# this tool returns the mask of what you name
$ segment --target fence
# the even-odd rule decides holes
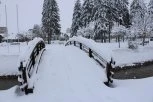
[[[78,41],[69,41],[65,44],[65,46],[68,46],[68,45],[73,45],[80,48],[81,50],[85,51],[86,53],[88,53],[89,56],[90,58],[94,58],[103,68],[106,68],[108,64],[114,64],[115,62],[111,59],[111,61],[109,62],[107,61],[95,51],[84,44]],[[111,63],[110,62],[111,62]]]
[[[35,73],[36,75],[38,71],[38,65],[42,55],[45,49],[44,50],[45,46],[45,43],[41,40],[37,42],[32,49],[32,52],[31,50],[30,55],[27,61],[22,61],[21,60],[20,65],[18,69],[19,71],[18,80],[20,84],[20,89],[25,92],[25,94],[33,93],[34,85],[33,86],[34,80]]]

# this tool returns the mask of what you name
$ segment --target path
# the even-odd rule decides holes
[[[34,93],[29,95],[17,96],[15,93],[16,87],[10,89],[6,91],[0,91],[0,102],[55,102],[124,102],[152,102],[153,96],[151,93],[152,91],[151,87],[153,86],[153,82],[152,80],[153,78],[144,79],[140,80],[125,80],[127,81],[114,80],[114,85],[117,87],[113,88],[106,87],[103,83],[105,76],[103,68],[100,67],[98,63],[91,58],[89,58],[87,53],[85,53],[78,48],[73,46],[68,46],[66,47],[62,45],[49,45],[44,53],[41,60],[38,72],[38,79],[35,84],[35,86]]]
[[[57,45],[53,45],[55,46],[50,46],[43,55],[42,61],[39,68],[39,73],[41,74],[40,79],[38,82],[37,87],[39,91],[44,97],[44,94],[50,94],[50,101],[55,102],[66,102],[64,101],[71,102],[77,102],[81,101],[85,102],[89,102],[89,98],[91,102],[93,102],[97,99],[99,101],[101,97],[97,96],[97,91],[101,86],[101,90],[103,86],[101,78],[103,78],[104,77],[103,70],[94,60],[89,58],[88,55],[79,49],[75,47],[71,46],[66,47],[62,45],[61,46]],[[41,85],[45,83],[47,84],[45,85]]]

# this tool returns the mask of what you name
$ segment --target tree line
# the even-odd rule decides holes
[[[117,25],[123,27],[119,27],[122,28],[127,29],[130,31],[129,34],[139,35],[146,36],[147,33],[153,30],[153,0],[150,0],[150,2],[148,6],[146,6],[143,0],[133,0],[133,1],[130,6],[130,10],[129,8],[129,4],[128,0],[84,0],[83,4],[81,4],[80,0],[77,0],[74,7],[73,17],[72,21],[71,32],[71,36],[76,36],[80,33],[78,32],[82,30],[85,32],[89,33],[92,31],[89,32],[89,28],[91,30],[91,25],[93,30],[92,33],[94,33],[88,36],[95,38],[93,39],[99,39],[103,40],[101,41],[105,43],[107,38],[110,43],[110,40],[111,34],[114,28],[113,27]]]

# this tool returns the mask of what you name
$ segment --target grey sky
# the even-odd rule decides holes
[[[4,14],[5,8],[5,3],[7,7],[8,21],[8,27],[9,33],[16,33],[17,31],[16,14],[16,4],[18,5],[19,9],[19,30],[22,31],[20,32],[25,31],[33,27],[34,24],[41,24],[41,19],[42,15],[41,14],[42,10],[43,0],[1,0],[2,2],[2,4],[0,6],[0,26],[5,26],[5,12]],[[70,27],[71,26],[72,18],[73,9],[75,0],[57,0],[60,10],[60,16],[61,22],[60,22],[62,26],[62,32],[65,32],[66,28]]]
[[[19,27],[20,31],[26,31],[31,28],[33,28],[33,25],[36,24],[41,24],[41,19],[42,15],[41,14],[42,10],[43,0],[1,0],[2,2],[2,4],[0,6],[0,26],[5,26],[5,12],[4,14],[5,8],[5,4],[7,5],[8,17],[8,25],[9,33],[15,33],[17,32],[16,15],[16,4],[18,4],[19,10]],[[66,29],[71,26],[73,10],[74,4],[76,0],[57,0],[59,6],[60,12],[61,24],[62,28],[62,32],[65,32]],[[145,2],[150,0],[144,0]],[[129,0],[131,1],[133,0]]]

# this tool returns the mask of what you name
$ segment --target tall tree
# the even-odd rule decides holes
[[[130,12],[131,20],[133,28],[137,29],[138,32],[138,29],[141,29],[141,25],[143,25],[145,19],[145,15],[147,10],[146,6],[143,0],[133,0],[133,1],[130,7]]]
[[[42,25],[43,31],[46,35],[47,33],[48,39],[48,43],[50,44],[51,39],[52,35],[60,35],[60,33],[61,27],[59,23],[60,19],[59,14],[59,10],[56,0],[44,0],[43,8],[42,17]]]
[[[72,23],[71,28],[71,35],[72,37],[77,35],[77,32],[80,27],[82,27],[81,16],[81,4],[80,0],[77,0],[75,4],[75,5],[73,13]]]
[[[110,41],[110,35],[111,31],[113,24],[113,22],[117,22],[119,17],[118,12],[116,7],[115,9],[115,6],[116,0],[115,1],[113,0],[94,0],[94,11],[93,9],[94,14],[95,28],[95,35],[100,37],[102,40],[103,43],[103,39],[105,43],[106,41],[106,34],[108,34],[109,36],[109,43]]]
[[[128,28],[130,24],[130,16],[128,6],[129,3],[128,0],[118,0],[118,5],[117,6],[118,12],[120,16],[119,23],[124,26]]]
[[[150,31],[153,32],[153,0],[150,0],[148,7],[149,20],[150,23],[149,24]]]
[[[33,32],[34,36],[33,34],[34,37],[39,37],[43,38],[42,31],[40,25],[36,24],[33,26]]]
[[[104,33],[106,33],[107,29],[106,22],[107,24],[107,20],[106,15],[107,9],[105,9],[105,7],[103,3],[105,3],[101,0],[94,0],[94,10],[93,8],[94,15],[94,19],[95,25],[94,25],[95,39],[101,39],[101,42],[104,42]]]
[[[94,1],[92,0],[85,0],[82,6],[82,12],[81,19],[83,27],[87,27],[90,22],[93,21],[93,13]]]
[[[134,34],[136,36],[140,36],[140,34],[143,38],[143,47],[144,45],[145,39],[147,35],[148,31],[148,24],[149,26],[148,17],[149,17],[147,12],[147,8],[143,0],[134,0],[131,5],[131,9],[130,7],[131,13],[132,23],[131,30]]]

